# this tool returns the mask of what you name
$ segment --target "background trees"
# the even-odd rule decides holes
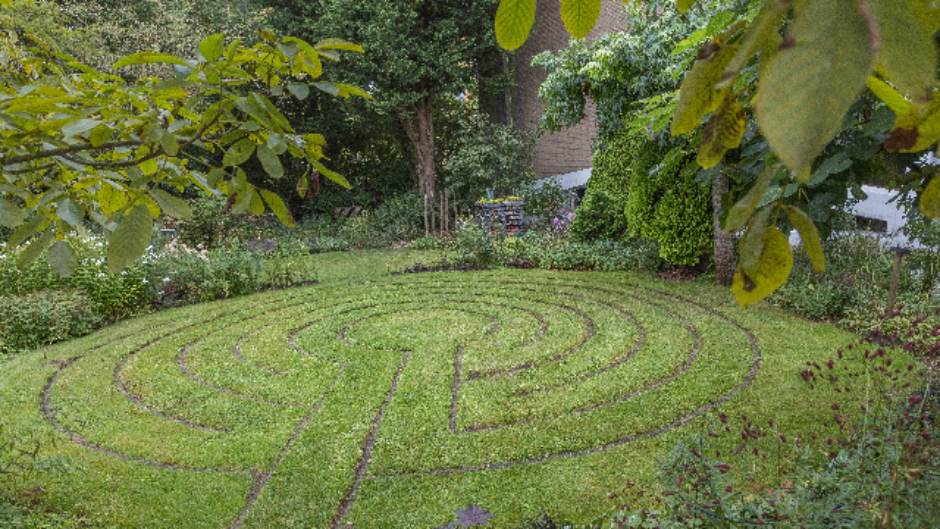
[[[435,119],[441,116],[442,100],[475,94],[484,81],[485,62],[497,49],[491,26],[495,6],[487,0],[383,0],[372,2],[349,0],[335,0],[316,2],[296,2],[292,0],[267,0],[266,5],[275,9],[270,19],[281,31],[314,41],[328,35],[365,43],[366,54],[338,65],[338,75],[345,81],[367,88],[373,99],[357,107],[355,112],[365,112],[367,117],[363,125],[369,133],[362,146],[366,149],[371,141],[389,141],[375,133],[391,129],[390,119],[407,138],[414,153],[418,192],[434,197],[436,176],[435,159],[444,163],[436,148]],[[373,163],[383,163],[381,159],[373,159]]]

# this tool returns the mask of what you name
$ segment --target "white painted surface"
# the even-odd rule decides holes
[[[592,168],[587,168],[581,170],[542,179],[535,181],[538,182],[544,182],[553,179],[558,181],[562,189],[570,189],[584,186],[587,182],[591,175]]]
[[[885,221],[887,225],[887,233],[880,235],[885,246],[921,247],[920,243],[912,243],[900,230],[905,224],[904,212],[898,208],[897,202],[891,202],[898,196],[897,192],[870,186],[862,186],[862,191],[867,195],[866,199],[849,208],[849,213],[858,216]],[[790,242],[794,245],[799,244],[800,240],[799,234],[794,229],[790,235]]]

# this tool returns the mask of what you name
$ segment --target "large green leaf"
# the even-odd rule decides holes
[[[879,30],[880,42],[880,51],[877,64],[879,70],[904,92],[918,98],[922,97],[935,85],[938,59],[937,48],[932,36],[919,22],[917,14],[907,0],[864,0],[858,4],[865,16],[873,16]]]
[[[774,151],[789,169],[796,173],[804,173],[821,150],[839,131],[845,115],[863,89],[874,67],[875,51],[875,38],[858,8],[858,0],[815,0],[797,4],[796,13],[783,47],[762,71],[756,105],[758,125]]]
[[[809,257],[815,272],[823,272],[825,268],[825,259],[820,236],[817,228],[808,215],[803,211],[796,207],[785,205],[784,208],[791,222],[800,234],[803,246]]]
[[[20,207],[5,199],[0,198],[0,225],[10,228],[15,228],[21,225],[24,219],[24,211]]]
[[[272,192],[262,189],[258,189],[265,202],[271,209],[283,224],[292,227],[295,225],[294,221],[283,201],[279,196]]]
[[[596,23],[599,17],[601,6],[601,0],[561,0],[560,5],[561,17],[564,24],[571,36],[577,39],[583,38],[589,33]]]
[[[208,36],[199,43],[199,50],[205,60],[210,63],[214,63],[220,59],[224,52],[224,35],[220,33]]]
[[[7,242],[10,248],[14,248],[20,245],[30,237],[37,231],[45,228],[49,223],[49,219],[41,213],[37,213],[28,221],[13,232]]]
[[[735,55],[738,49],[737,45],[722,46],[717,43],[709,42],[704,45],[698,54],[699,58],[685,77],[680,88],[680,97],[670,131],[675,135],[684,134],[696,128],[700,125],[703,116],[715,110],[724,99],[726,93],[715,90],[716,85],[720,80],[728,63]]]
[[[499,45],[506,50],[513,50],[519,48],[526,40],[534,24],[535,16],[536,0],[501,0],[496,14],[495,31]]]
[[[277,179],[283,178],[284,170],[278,156],[265,144],[261,144],[257,146],[257,156],[263,167],[270,177]]]
[[[62,278],[69,278],[78,266],[79,262],[72,248],[64,240],[57,240],[49,249],[47,256],[50,266],[55,274]]]
[[[52,244],[55,239],[55,230],[48,230],[34,240],[19,253],[16,263],[18,268],[22,269],[39,258],[46,249]]]
[[[739,303],[745,309],[769,295],[782,285],[789,276],[793,262],[793,258],[788,238],[775,227],[770,227],[763,236],[762,251],[758,263],[753,272],[749,273],[740,266],[734,277],[732,289],[736,299]]]
[[[63,136],[70,137],[89,131],[101,124],[101,120],[91,119],[77,119],[79,120],[72,121],[64,125],[61,129]]]
[[[256,146],[255,142],[247,138],[245,138],[232,145],[223,157],[223,164],[226,166],[237,166],[247,161],[253,153]]]
[[[126,215],[122,219],[109,238],[107,252],[107,262],[110,273],[118,273],[134,263],[136,259],[144,253],[151,240],[151,234],[153,227],[153,219],[147,206],[139,203]]]
[[[59,217],[73,227],[77,227],[82,225],[85,215],[85,211],[80,205],[70,198],[65,198],[60,201],[57,207],[57,213]]]
[[[148,193],[160,207],[162,211],[171,217],[178,219],[188,220],[192,218],[192,212],[190,207],[185,201],[162,190],[158,189],[153,189]]]
[[[113,65],[114,70],[125,66],[134,65],[154,63],[162,63],[175,64],[187,67],[191,66],[184,60],[169,54],[154,52],[139,52],[122,58]]]

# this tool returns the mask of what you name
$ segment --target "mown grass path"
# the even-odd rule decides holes
[[[123,323],[71,343],[4,363],[0,389],[10,420],[59,440],[52,452],[83,461],[85,470],[40,482],[49,503],[93,513],[108,527],[347,527],[432,527],[450,522],[454,509],[473,502],[505,517],[549,505],[582,516],[597,516],[612,505],[605,499],[629,478],[649,479],[655,454],[675,441],[678,430],[711,410],[768,414],[798,425],[824,412],[822,403],[793,396],[801,363],[848,341],[849,336],[766,309],[738,310],[723,289],[652,282],[631,275],[502,271],[382,277],[371,281],[325,284],[170,311]]]

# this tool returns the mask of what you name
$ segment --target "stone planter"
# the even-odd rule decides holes
[[[491,235],[495,236],[499,235],[511,237],[521,235],[524,231],[524,201],[502,201],[504,202],[484,203],[477,202],[474,206],[474,217],[480,225],[489,230]]]

